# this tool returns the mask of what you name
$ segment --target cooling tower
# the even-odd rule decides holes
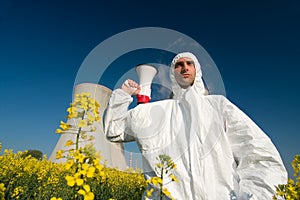
[[[117,168],[123,170],[127,168],[124,153],[124,147],[122,143],[113,143],[108,141],[104,133],[103,122],[103,115],[107,106],[110,96],[112,91],[109,89],[101,85],[90,83],[84,83],[76,86],[75,89],[73,99],[74,100],[75,94],[79,94],[83,92],[87,92],[91,94],[91,97],[95,99],[99,102],[100,106],[100,111],[99,109],[100,117],[100,121],[95,123],[97,130],[94,132],[88,132],[87,134],[88,136],[93,135],[95,139],[93,142],[97,152],[100,151],[102,157],[108,167]],[[59,139],[50,157],[53,162],[64,162],[67,160],[63,158],[56,160],[56,152],[59,150],[70,149],[65,147],[65,143],[69,140],[75,141],[76,135],[74,134],[62,134]],[[74,125],[79,122],[73,119],[68,119],[67,123]],[[87,144],[91,142],[89,141],[85,142],[80,142],[78,146],[83,147]]]

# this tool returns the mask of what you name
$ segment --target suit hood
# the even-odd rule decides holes
[[[197,90],[195,91],[201,95],[204,95],[205,93],[205,89],[204,84],[202,80],[202,75],[201,66],[198,60],[195,55],[189,52],[184,52],[176,55],[173,59],[171,63],[170,74],[170,78],[172,83],[173,99],[181,99],[183,94],[188,90],[192,89]],[[185,58],[183,57],[192,59],[194,62],[195,67],[196,71],[195,81],[194,81],[193,85],[186,89],[181,88],[181,87],[178,83],[175,78],[175,66],[176,62],[181,58]]]

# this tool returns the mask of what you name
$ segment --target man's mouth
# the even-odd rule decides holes
[[[191,75],[189,74],[183,74],[181,75],[185,78],[187,78]]]

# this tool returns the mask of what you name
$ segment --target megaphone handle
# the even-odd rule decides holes
[[[148,103],[150,101],[150,97],[145,95],[138,94],[136,95],[137,99],[137,104],[142,104],[140,103],[144,104],[142,103]]]

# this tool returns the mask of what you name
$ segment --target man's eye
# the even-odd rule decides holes
[[[175,68],[179,67],[180,65],[181,67],[185,64],[182,62],[178,62],[175,64]]]
[[[189,65],[194,65],[194,62],[192,61],[187,61],[186,63]]]
[[[179,67],[183,67],[185,63],[190,66],[195,64],[194,63],[193,61],[179,61],[181,62],[177,62],[175,65],[175,68]]]

